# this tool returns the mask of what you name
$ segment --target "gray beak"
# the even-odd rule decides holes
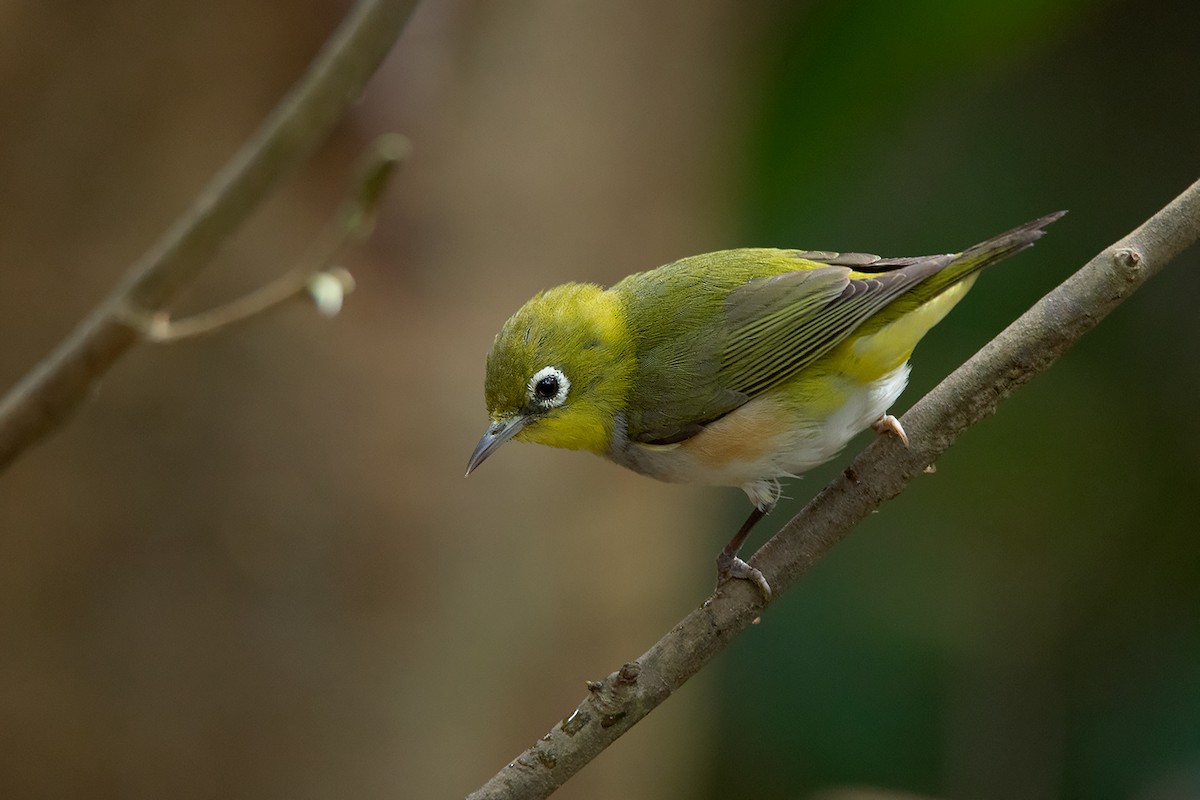
[[[518,415],[499,422],[493,422],[478,443],[471,456],[465,473],[468,475],[493,452],[523,429],[530,421],[529,417]]]

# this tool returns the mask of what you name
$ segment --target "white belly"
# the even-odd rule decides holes
[[[817,414],[776,393],[767,392],[710,425],[689,440],[669,445],[628,444],[612,457],[621,464],[664,481],[741,487],[758,507],[770,508],[780,496],[779,478],[797,476],[835,457],[855,435],[867,428],[888,410],[906,386],[910,368],[906,363],[869,386],[853,385],[848,380],[842,389],[846,400],[830,414]]]

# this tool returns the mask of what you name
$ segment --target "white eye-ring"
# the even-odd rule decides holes
[[[547,409],[560,406],[565,402],[570,386],[570,381],[560,369],[552,366],[545,366],[531,377],[528,386],[528,396],[536,404]]]

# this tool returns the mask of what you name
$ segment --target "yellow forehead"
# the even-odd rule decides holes
[[[488,359],[485,391],[489,412],[494,416],[503,416],[521,408],[527,401],[528,383],[532,375],[549,365],[560,368],[574,381],[574,373],[593,369],[592,361],[601,355],[604,349],[621,339],[625,330],[618,299],[594,284],[571,283],[540,293],[529,301],[505,323],[496,339]]]

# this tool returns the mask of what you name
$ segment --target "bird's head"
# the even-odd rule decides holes
[[[501,445],[512,438],[559,447],[605,453],[612,438],[615,417],[623,407],[636,362],[632,337],[625,322],[619,297],[595,285],[570,283],[538,294],[507,321],[497,335],[486,364],[485,395],[490,424],[469,460],[468,474]]]

